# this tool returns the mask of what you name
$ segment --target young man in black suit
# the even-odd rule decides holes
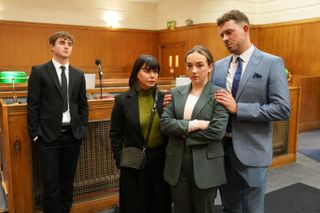
[[[28,98],[27,102],[29,135],[34,143],[37,143],[39,152],[39,158],[44,186],[44,213],[65,213],[70,211],[73,199],[73,185],[80,149],[81,141],[85,136],[88,119],[88,107],[84,74],[79,70],[69,65],[69,59],[71,54],[74,41],[73,36],[66,32],[57,32],[49,37],[50,48],[53,56],[51,60],[44,64],[32,67],[31,73],[28,83]]]

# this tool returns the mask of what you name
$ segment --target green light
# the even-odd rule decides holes
[[[15,105],[17,102],[17,97],[15,93],[15,83],[22,83],[27,82],[27,77],[25,72],[21,71],[4,71],[0,72],[0,83],[8,84],[12,84],[13,102]]]
[[[25,72],[21,71],[4,71],[0,72],[0,83],[22,83],[27,82],[27,77]]]

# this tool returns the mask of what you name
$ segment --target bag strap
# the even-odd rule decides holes
[[[156,111],[157,111],[157,107],[158,95],[158,91],[156,90],[155,98],[151,113],[149,125],[147,132],[146,143],[143,147],[143,151],[145,151],[147,148],[147,144],[149,139],[150,133],[152,126]]]

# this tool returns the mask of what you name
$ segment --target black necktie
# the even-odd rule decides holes
[[[236,60],[238,63],[238,65],[233,79],[232,86],[232,90],[231,92],[233,97],[234,97],[235,99],[238,88],[241,77],[242,71],[242,60],[239,56]],[[229,133],[233,132],[232,131],[231,124],[231,115],[229,115],[229,118],[226,131]]]
[[[66,112],[68,110],[68,106],[67,89],[67,80],[65,72],[66,67],[64,66],[62,66],[60,67],[62,71],[61,74],[61,85],[63,97],[63,112]]]

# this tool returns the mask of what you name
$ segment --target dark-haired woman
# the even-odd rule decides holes
[[[158,61],[153,56],[147,55],[141,55],[136,60],[133,67],[129,81],[129,85],[130,89],[126,92],[116,96],[112,112],[110,135],[113,153],[117,167],[120,168],[120,213],[167,213],[171,212],[171,198],[169,185],[163,179],[163,173],[165,154],[166,138],[160,132],[160,117],[163,111],[162,105],[163,99],[163,94],[158,91],[156,85],[160,68]],[[142,149],[146,146],[146,163],[144,167],[140,169],[129,168],[120,166],[121,155],[123,147],[131,147],[136,147]],[[149,131],[151,113],[156,99],[156,112],[151,124],[151,130]]]

